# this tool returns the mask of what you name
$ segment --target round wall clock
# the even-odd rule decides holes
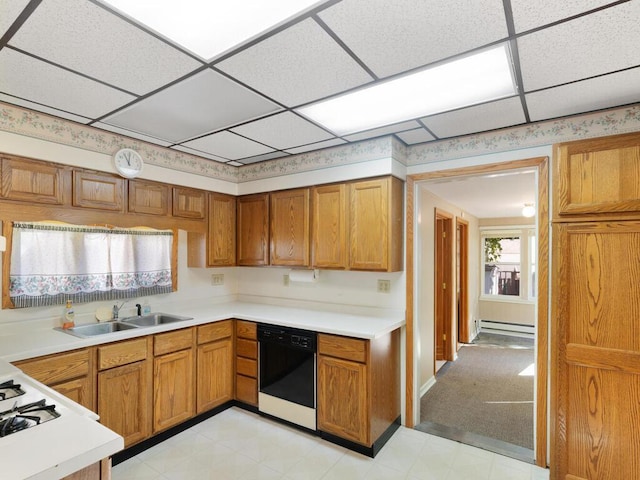
[[[120,175],[126,178],[134,178],[140,174],[144,165],[143,159],[139,153],[132,149],[124,148],[117,151],[113,156],[114,166]]]

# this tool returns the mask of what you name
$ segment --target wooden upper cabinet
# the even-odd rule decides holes
[[[2,157],[2,175],[1,196],[6,199],[57,205],[63,204],[63,169],[41,162]]]
[[[265,193],[238,197],[237,202],[237,264],[243,266],[260,266],[269,264],[269,194]]]
[[[349,184],[350,208],[350,268],[356,270],[385,271],[400,271],[403,267],[403,182],[395,177],[385,177],[376,179],[353,182]]]
[[[554,209],[554,217],[558,219],[570,215],[626,215],[640,212],[640,133],[636,133],[560,144],[556,148],[556,166],[554,174],[554,182],[558,196]]]
[[[293,190],[279,191],[271,194],[270,227],[270,257],[271,265],[302,266],[308,266],[310,262],[309,247],[309,188],[302,188]]]
[[[206,192],[189,188],[177,187],[173,187],[173,208],[172,212],[173,216],[179,217],[199,219],[204,219],[206,212]]]
[[[125,183],[124,179],[113,175],[96,173],[78,170],[74,170],[73,175],[73,206],[79,207],[124,212],[124,193]]]
[[[236,200],[233,196],[216,193],[209,193],[209,200],[208,244],[207,253],[207,266],[232,266],[236,264]]]
[[[311,191],[311,203],[313,207],[311,240],[312,256],[312,265],[319,268],[346,269],[348,265],[348,235],[348,191],[346,183],[314,187]]]
[[[168,205],[168,194],[169,188],[166,184],[142,181],[138,180],[129,180],[129,212],[136,213],[159,215],[167,215],[169,210]]]

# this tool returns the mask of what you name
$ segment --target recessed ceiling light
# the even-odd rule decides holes
[[[279,25],[324,2],[316,0],[279,0],[275,3],[262,0],[244,0],[222,1],[200,0],[136,0],[100,0],[105,4],[113,7],[126,15],[152,29],[168,39],[203,58],[209,60],[253,38],[259,34]]]
[[[430,115],[515,95],[516,89],[508,46],[504,44],[481,52],[368,87],[346,94],[300,108],[298,112],[335,133],[341,136],[389,124]]]

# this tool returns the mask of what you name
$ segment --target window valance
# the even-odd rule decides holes
[[[75,303],[134,297],[172,292],[171,256],[173,243],[173,231],[144,228],[111,228],[74,225],[56,222],[13,222],[10,275],[10,298],[16,308],[61,304],[70,299]]]

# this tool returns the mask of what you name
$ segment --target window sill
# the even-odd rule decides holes
[[[520,297],[513,296],[499,295],[481,295],[479,299],[481,301],[493,302],[508,303],[512,303],[530,305],[536,305],[536,298],[528,299],[524,299]]]

